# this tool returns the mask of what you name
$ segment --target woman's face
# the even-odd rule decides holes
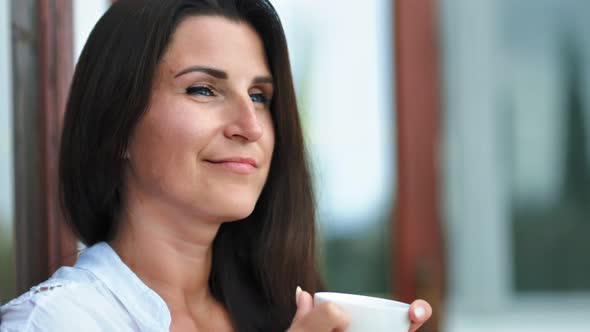
[[[246,23],[238,23],[218,16],[196,16],[185,19],[178,27],[159,65],[148,110],[136,126],[129,143],[129,166],[126,182],[129,190],[143,200],[150,199],[176,211],[204,220],[227,221],[245,218],[251,213],[260,194],[268,174],[274,146],[274,132],[269,106],[273,91],[272,79],[261,40],[253,28]]]

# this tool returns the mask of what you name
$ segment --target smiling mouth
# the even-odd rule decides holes
[[[238,174],[246,175],[251,174],[256,170],[257,166],[256,161],[250,158],[227,158],[229,159],[217,160],[206,160],[207,163],[219,169],[231,172]]]

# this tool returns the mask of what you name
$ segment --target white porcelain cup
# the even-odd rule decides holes
[[[409,304],[380,298],[342,293],[322,292],[314,293],[314,306],[324,302],[333,302],[343,309],[350,316],[350,324],[345,332],[408,332],[410,324],[409,313]]]

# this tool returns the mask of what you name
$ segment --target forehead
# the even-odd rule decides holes
[[[181,68],[200,64],[214,66],[229,71],[238,71],[243,73],[250,72],[254,75],[269,74],[263,43],[255,29],[245,22],[241,21],[235,21],[219,16],[191,16],[181,21],[173,35],[161,62],[170,70],[176,70]]]

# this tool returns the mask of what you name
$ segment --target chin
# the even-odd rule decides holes
[[[236,222],[244,219],[248,217],[251,213],[251,212],[247,214],[235,215],[229,216],[225,216],[221,218],[222,222]]]
[[[255,206],[255,202],[233,202],[233,204],[226,206],[220,214],[223,222],[231,222],[240,220],[246,218],[251,215],[254,210]]]
[[[194,197],[190,202],[190,207],[195,215],[214,222],[225,222],[241,220],[251,215],[254,210],[260,195],[260,191],[251,185],[247,186],[243,185],[217,186],[206,192],[201,191],[192,195],[187,194],[182,196],[189,197]]]

